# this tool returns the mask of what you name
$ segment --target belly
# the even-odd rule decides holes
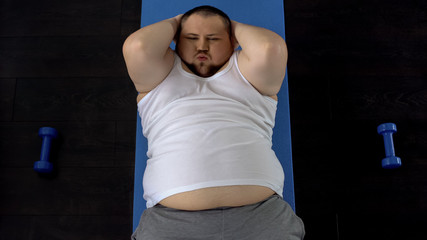
[[[235,207],[253,204],[266,199],[275,193],[274,191],[267,187],[250,185],[244,185],[240,186],[229,186],[205,188],[181,193],[173,195],[160,201],[160,204],[166,207],[190,211],[210,209],[220,207]]]

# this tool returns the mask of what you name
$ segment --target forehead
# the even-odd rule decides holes
[[[198,33],[211,32],[216,32],[218,33],[227,32],[227,29],[225,24],[223,20],[220,16],[216,15],[210,16],[205,16],[198,14],[194,14],[190,16],[182,23],[182,32],[185,33],[193,33],[200,32]]]

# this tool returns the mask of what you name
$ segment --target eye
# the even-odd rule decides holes
[[[219,38],[208,38],[208,40],[212,41],[216,41],[221,39]]]
[[[197,40],[199,38],[195,37],[186,37],[186,39],[191,40]]]

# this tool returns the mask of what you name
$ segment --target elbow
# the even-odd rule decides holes
[[[270,39],[270,41],[269,41],[264,44],[262,52],[263,52],[262,56],[264,57],[264,62],[271,63],[284,62],[286,65],[287,57],[288,59],[288,54],[287,47],[285,42],[280,36],[276,36],[275,38]]]
[[[260,69],[269,69],[269,72],[274,72],[275,78],[284,78],[286,72],[286,68],[288,56],[287,45],[281,37],[280,39],[266,43],[263,47],[261,51],[260,51],[256,60],[257,61],[256,65],[260,66]]]
[[[282,84],[286,74],[286,70],[288,54],[286,44],[282,38],[278,40],[266,44],[262,58],[261,69],[264,69],[265,75],[268,76],[264,79],[265,83],[264,88],[264,95],[271,96],[277,95],[280,90]]]
[[[277,73],[277,70],[282,70],[283,74],[284,74],[286,67],[288,57],[288,53],[286,43],[280,36],[276,36],[278,37],[271,38],[259,45],[253,53],[249,58],[255,66],[259,66],[260,69],[274,69]]]
[[[264,58],[264,62],[267,66],[266,65],[267,68],[276,69],[278,73],[281,73],[284,78],[285,74],[288,57],[288,53],[287,48],[285,41],[282,38],[278,36],[278,38],[271,42],[267,44],[266,45],[264,52],[265,52]]]
[[[144,46],[143,42],[139,39],[136,38],[131,36],[126,39],[123,45],[123,49],[122,50],[124,55],[126,56],[136,52],[140,52],[144,51]]]
[[[155,56],[156,52],[154,51],[153,46],[149,46],[142,38],[131,35],[124,42],[122,50],[125,57],[130,56],[138,56],[140,57],[149,59]]]

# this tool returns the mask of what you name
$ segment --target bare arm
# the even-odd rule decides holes
[[[269,30],[262,28],[233,21],[232,22],[234,36],[242,48],[242,51],[239,56],[238,61],[239,67],[242,73],[245,77],[261,94],[274,97],[279,91],[285,75],[288,54],[285,41],[277,34]]]
[[[123,46],[123,53],[129,74],[138,92],[143,93],[147,93],[153,89],[164,80],[172,68],[174,61],[174,57],[173,50],[169,48],[170,43],[172,42],[177,30],[178,25],[180,21],[181,15],[158,22],[140,29],[127,38]]]

